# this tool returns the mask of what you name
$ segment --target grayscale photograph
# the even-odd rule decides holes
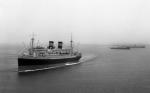
[[[150,0],[0,0],[0,93],[150,93]]]

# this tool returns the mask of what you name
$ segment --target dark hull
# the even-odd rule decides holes
[[[131,48],[110,48],[113,49],[126,49],[124,50],[128,49],[127,50]]]
[[[78,60],[82,57],[81,56],[77,56],[75,57],[66,58],[56,59],[41,59],[35,58],[37,59],[31,58],[18,58],[18,66],[24,66],[37,65],[45,65],[56,64],[70,62],[75,62],[80,61]]]
[[[132,46],[129,48],[147,48],[144,46]]]

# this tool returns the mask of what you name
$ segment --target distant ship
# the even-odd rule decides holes
[[[129,45],[130,48],[146,48],[146,46],[141,44],[142,45],[138,44],[140,45],[134,44],[136,45]]]
[[[126,46],[114,46],[110,47],[110,49],[130,49],[130,47]]]
[[[18,66],[24,66],[45,65],[57,64],[61,63],[74,62],[78,62],[82,56],[81,52],[75,51],[74,52],[72,37],[70,43],[70,48],[67,49],[63,48],[63,42],[58,42],[58,46],[59,47],[55,48],[54,43],[53,41],[49,41],[49,45],[46,48],[41,46],[34,46],[34,37],[31,38],[31,43],[30,47],[27,52],[25,52],[21,53],[18,57]]]

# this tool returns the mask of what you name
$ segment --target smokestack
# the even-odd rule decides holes
[[[63,42],[58,42],[58,49],[62,49],[63,45]]]
[[[49,41],[49,44],[48,49],[54,49],[55,47],[54,46],[54,42],[53,41]]]

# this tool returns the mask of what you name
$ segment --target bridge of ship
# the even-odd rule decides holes
[[[63,55],[63,56],[72,54],[72,50],[70,49],[34,49],[33,52],[33,56],[53,56],[51,55],[59,56],[57,55],[61,56]]]

